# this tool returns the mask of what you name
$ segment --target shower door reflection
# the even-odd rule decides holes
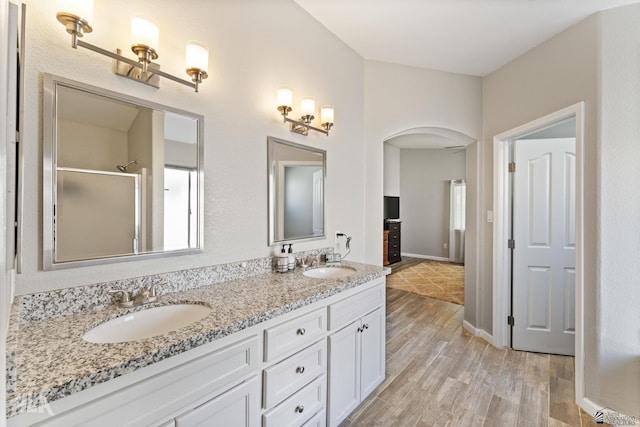
[[[140,208],[139,175],[67,168],[57,168],[57,216],[55,242],[56,255],[60,261],[97,258],[119,254],[125,255],[139,253]]]

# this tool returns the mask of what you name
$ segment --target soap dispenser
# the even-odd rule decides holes
[[[296,261],[292,248],[292,244],[289,244],[288,255],[288,271],[294,271],[296,263]]]
[[[285,250],[285,246],[283,243],[282,248],[280,253],[276,255],[276,264],[275,268],[276,272],[282,273],[286,273],[288,270],[288,256]]]

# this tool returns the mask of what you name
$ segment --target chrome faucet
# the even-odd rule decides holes
[[[120,294],[120,299],[118,303],[119,307],[126,308],[139,305],[143,305],[149,303],[157,301],[159,298],[156,287],[167,283],[165,282],[158,283],[152,284],[149,288],[142,291],[132,300],[129,292],[125,290],[109,290],[108,292],[112,294]]]
[[[314,265],[318,263],[319,261],[318,256],[306,256],[308,257],[301,258],[300,261],[300,266],[304,268],[306,268]]]

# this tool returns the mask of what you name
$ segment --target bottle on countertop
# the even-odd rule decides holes
[[[294,271],[296,263],[296,259],[293,253],[292,246],[292,244],[289,244],[288,255],[288,271]]]
[[[285,245],[283,243],[280,253],[276,255],[275,266],[275,271],[281,273],[286,273],[288,270],[288,256],[285,249]]]

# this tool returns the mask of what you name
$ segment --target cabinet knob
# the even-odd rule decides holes
[[[297,331],[297,335],[304,335],[306,332],[305,328],[299,328]]]
[[[299,405],[295,408],[295,412],[298,413],[302,413],[304,411],[304,407],[303,405]]]
[[[296,368],[296,373],[303,374],[305,370],[304,366],[300,366]]]

